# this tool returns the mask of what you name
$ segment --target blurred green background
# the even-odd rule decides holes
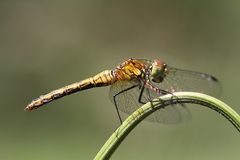
[[[227,103],[240,113],[239,103],[240,59],[240,1],[236,0],[225,1],[213,0],[189,0],[177,1],[162,0],[158,1],[130,0],[113,1],[107,0],[72,0],[64,1],[0,0],[0,7],[0,98],[1,102],[0,113],[0,159],[9,160],[41,160],[92,159],[107,139],[119,124],[115,109],[108,97],[108,87],[89,90],[61,99],[30,113],[23,111],[24,107],[34,98],[49,91],[80,80],[93,75],[103,70],[112,68],[128,58],[145,58],[150,59],[161,58],[173,66],[209,73],[214,75],[220,79],[223,89],[220,99]],[[226,119],[209,109],[202,107],[191,107],[192,120],[178,125],[167,125],[145,122],[138,126],[126,139],[115,153],[112,158],[117,160],[126,159],[183,159],[188,160],[216,159],[220,160],[231,159],[238,159],[240,143],[239,133]]]

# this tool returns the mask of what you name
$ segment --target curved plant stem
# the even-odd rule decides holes
[[[145,118],[155,111],[162,108],[167,107],[170,105],[180,103],[190,103],[199,104],[203,106],[205,106],[216,111],[222,115],[229,121],[233,124],[236,129],[240,132],[240,116],[231,108],[227,105],[221,101],[217,99],[207,95],[199,93],[191,92],[175,92],[173,97],[171,94],[162,96],[144,105],[131,114],[122,124],[123,125],[119,126],[107,141],[98,153],[95,158],[95,160],[102,159],[109,159],[114,152],[124,139],[130,132],[133,128],[134,128]]]

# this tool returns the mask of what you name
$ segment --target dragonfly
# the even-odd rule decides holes
[[[219,95],[221,87],[217,78],[211,75],[204,73],[181,69],[170,66],[160,59],[151,60],[143,59],[136,59],[130,58],[111,70],[105,70],[94,76],[66,86],[50,92],[35,99],[26,106],[25,110],[30,111],[39,108],[39,107],[59,98],[81,91],[97,87],[110,86],[110,90],[109,95],[112,102],[115,106],[120,123],[122,123],[122,119],[119,111],[130,114],[144,104],[162,95],[170,94],[174,95],[174,92],[185,91],[190,91],[203,93],[214,96]],[[147,120],[157,122],[168,124],[181,122],[184,118],[191,116],[188,108],[184,105],[179,106],[173,105],[170,107],[166,107],[153,113]]]

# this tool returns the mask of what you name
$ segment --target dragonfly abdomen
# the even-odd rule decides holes
[[[112,71],[110,70],[106,70],[92,77],[86,79],[58,89],[51,92],[47,94],[43,95],[38,98],[34,100],[29,104],[28,103],[27,107],[24,109],[30,111],[39,107],[52,101],[73,93],[91,88],[104,86],[111,85],[115,80],[112,74]]]

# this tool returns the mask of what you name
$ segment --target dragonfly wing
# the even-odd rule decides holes
[[[214,77],[208,74],[197,72],[190,71],[186,70],[176,69],[177,68],[168,67],[168,73],[164,79],[164,81],[160,83],[153,83],[159,88],[169,92],[187,91],[198,92],[206,94],[217,97],[220,95],[221,91],[221,86],[218,80]]]
[[[139,103],[138,99],[139,99],[141,87],[140,88],[141,84],[138,80],[134,81],[120,81],[116,82],[111,86],[110,91],[110,98],[114,105],[114,101],[113,99],[114,95],[115,95],[124,90],[133,86],[138,86],[122,93],[116,96],[116,100],[117,106],[120,110],[128,114],[130,114],[143,105],[143,104]],[[165,124],[172,124],[177,123],[190,118],[192,116],[191,115],[189,111],[186,107],[177,105],[167,106],[167,107],[160,109],[156,111],[151,115],[146,118],[147,121],[164,123]],[[161,96],[159,95],[158,95],[153,91],[147,88],[145,88],[143,93],[142,96],[141,100],[146,103],[154,98]]]
[[[138,107],[139,109],[139,104],[137,99],[140,93],[140,89],[139,88],[141,84],[137,81],[118,81],[111,85],[109,96],[112,103],[114,104],[114,97],[115,97],[116,101],[116,106],[117,104],[118,109],[128,114],[130,114],[136,110]],[[127,89],[133,86],[138,86],[139,84],[139,87],[136,87],[128,90],[120,94],[117,93],[120,93],[122,91]],[[116,98],[115,95],[116,95],[117,95]]]
[[[221,86],[218,80],[214,77],[208,74],[203,73],[177,69],[175,68],[169,67],[168,69],[168,73],[163,82],[159,83],[156,83],[152,82],[153,85],[165,91],[171,92],[172,93],[180,91],[187,91],[198,92],[208,94],[212,96],[219,96],[221,92]],[[155,112],[155,118],[159,118],[156,120],[165,123],[173,123],[180,122],[184,120],[191,119],[191,115],[190,112],[186,106],[179,106],[182,104],[176,104],[178,105],[174,105],[171,107],[167,107],[163,109],[159,112]],[[150,92],[151,94],[152,99],[156,98],[160,96],[154,92]]]
[[[172,105],[162,108],[155,112],[146,119],[149,121],[158,122],[166,124],[174,124],[191,119],[191,113],[189,109],[183,104],[172,104]],[[150,89],[148,89],[147,86],[144,92],[144,94],[147,98],[148,97],[150,96],[151,101],[152,100],[161,96],[161,93],[159,94]]]
[[[155,122],[158,122],[166,124],[174,124],[191,119],[191,114],[189,110],[185,105],[175,104],[174,105],[168,106],[164,108],[162,108],[152,114],[147,120]]]

